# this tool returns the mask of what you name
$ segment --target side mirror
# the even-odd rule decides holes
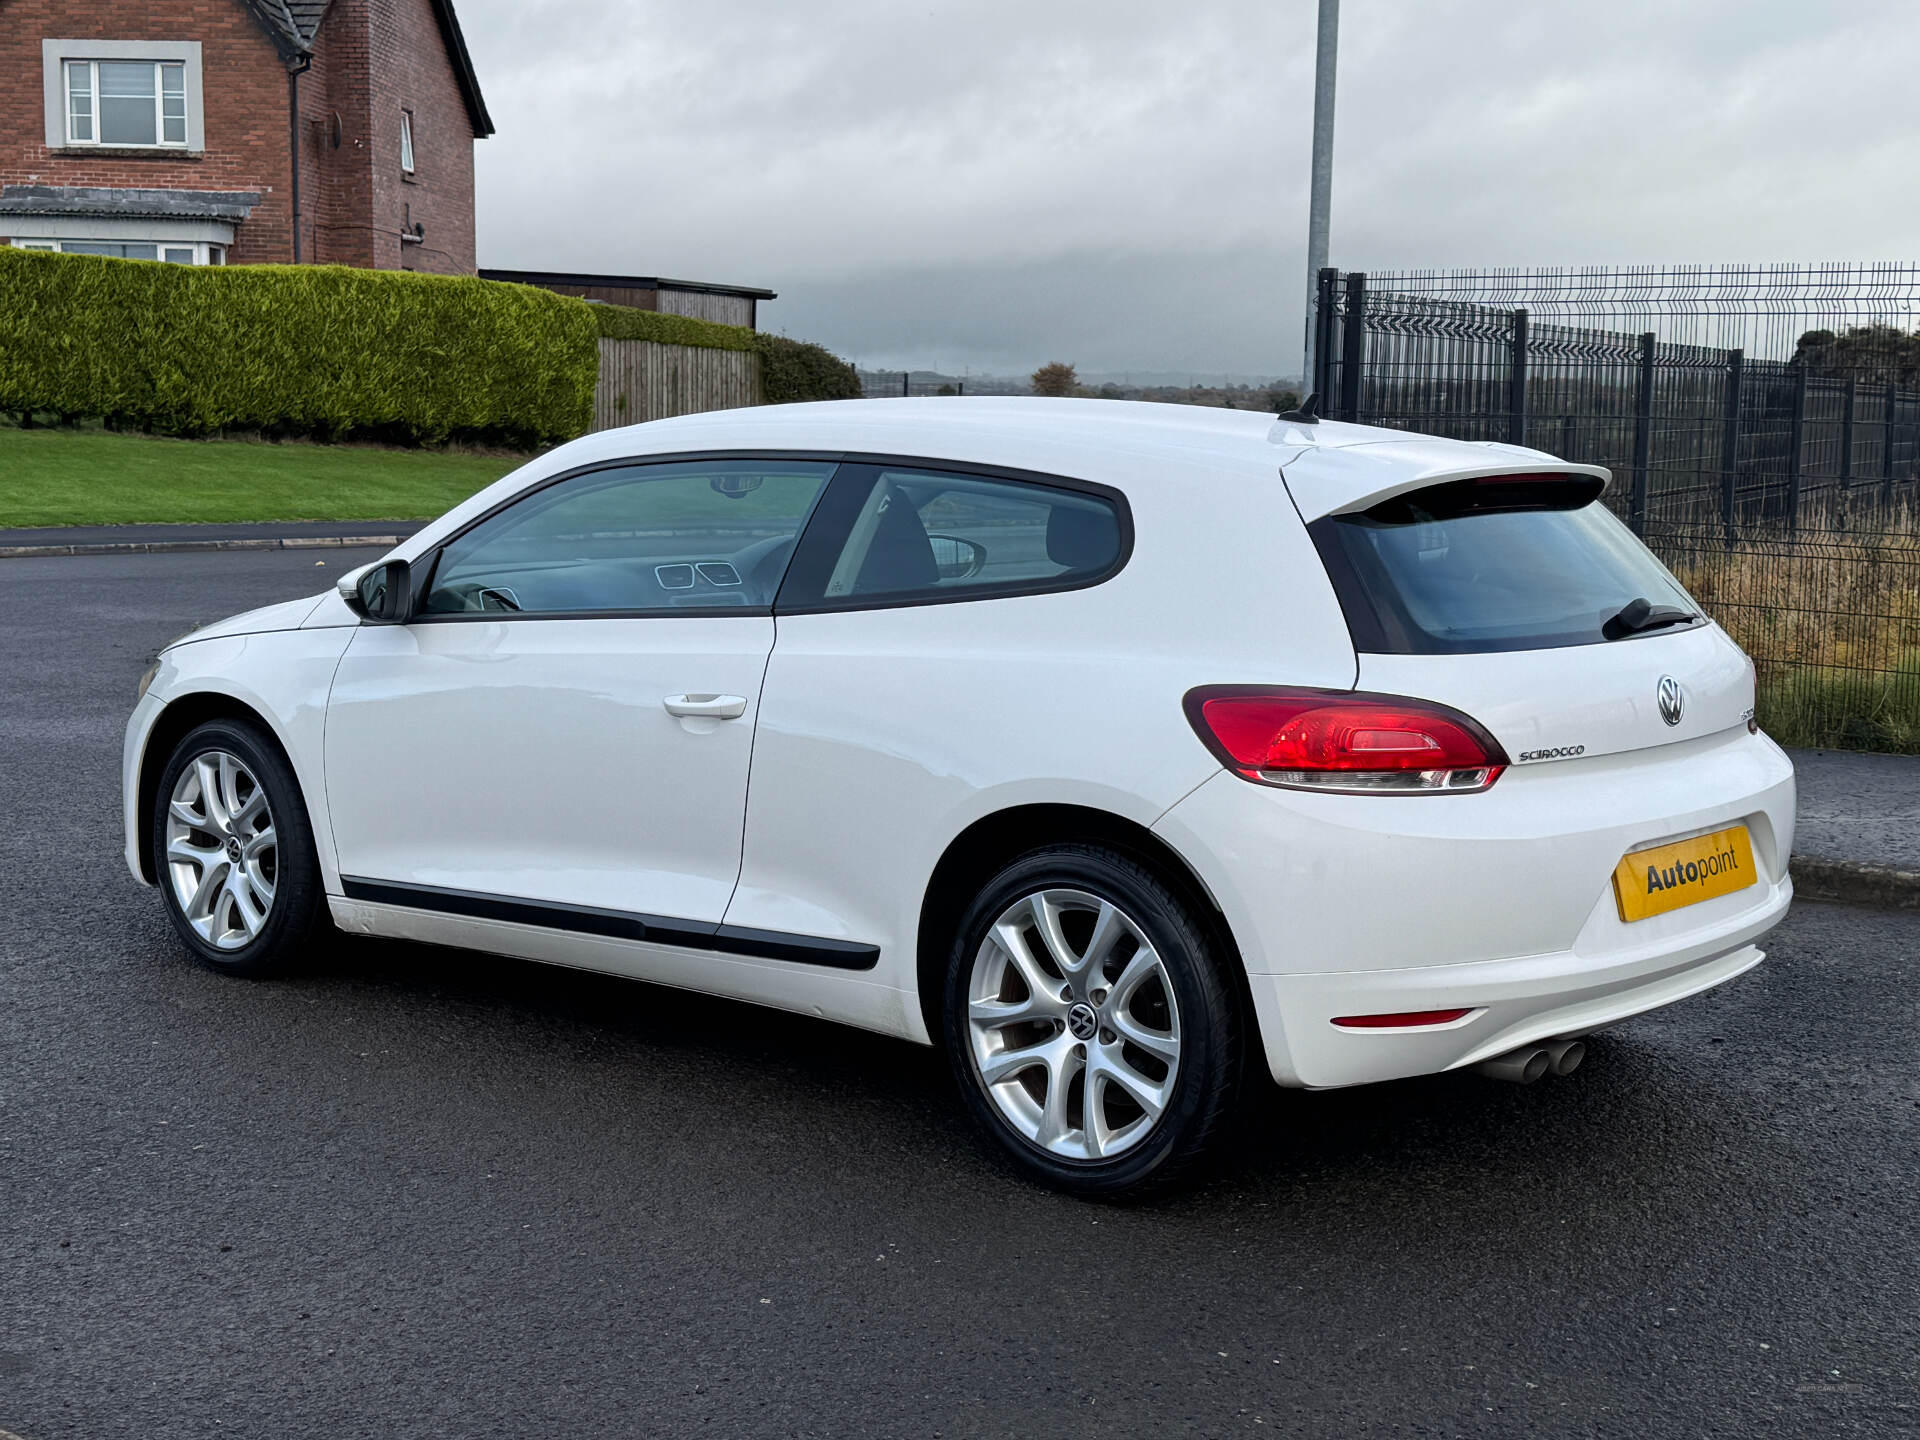
[[[969,579],[979,574],[987,561],[987,551],[983,545],[965,538],[933,533],[928,538],[933,551],[939,576],[943,580]]]
[[[338,593],[350,609],[365,621],[378,624],[405,624],[411,617],[413,598],[409,563],[401,559],[390,559],[347,572],[337,582]]]

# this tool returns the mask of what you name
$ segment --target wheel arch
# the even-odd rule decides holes
[[[142,877],[150,885],[157,881],[152,855],[154,810],[160,778],[175,747],[188,733],[207,722],[224,719],[244,721],[258,727],[298,779],[289,748],[266,713],[231,694],[215,691],[193,691],[171,698],[162,708],[146,735],[139,765],[136,817],[138,828],[138,860]],[[312,818],[310,801],[303,793],[301,800]]]
[[[933,870],[923,896],[917,935],[916,976],[921,1015],[931,1037],[941,1036],[945,969],[952,933],[971,900],[994,874],[1019,856],[1044,847],[1073,843],[1093,844],[1116,851],[1141,864],[1188,903],[1228,961],[1249,1037],[1257,1035],[1258,1023],[1241,953],[1223,911],[1196,870],[1177,850],[1145,826],[1109,811],[1074,804],[1034,803],[1000,810],[974,821],[949,843]]]

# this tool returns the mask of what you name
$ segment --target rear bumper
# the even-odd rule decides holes
[[[1791,899],[1791,882],[1775,884],[1761,913],[1734,928],[1675,951],[1664,941],[1643,955],[1596,965],[1572,953],[1434,967],[1355,973],[1249,977],[1270,1068],[1281,1083],[1310,1088],[1330,1088],[1432,1073],[1463,1067],[1537,1041],[1580,1035],[1698,994],[1750,970],[1764,958],[1751,941],[1779,921]],[[1335,1016],[1397,1013],[1470,1007],[1469,1015],[1448,1025],[1398,1030],[1353,1030],[1333,1025]]]
[[[1791,763],[1770,740],[1738,731],[1639,753],[1517,768],[1483,795],[1398,797],[1316,795],[1255,786],[1223,772],[1172,809],[1155,827],[1197,870],[1229,921],[1245,965],[1270,1071],[1281,1084],[1323,1088],[1430,1073],[1466,1065],[1536,1040],[1582,1033],[1712,988],[1760,962],[1754,942],[1783,917],[1793,893],[1786,873],[1795,817]],[[1744,823],[1755,847],[1756,881],[1740,891],[1629,924],[1619,918],[1610,877],[1623,853]],[[1359,1031],[1332,1025],[1335,1016],[1455,1009],[1471,1012],[1449,1026]]]

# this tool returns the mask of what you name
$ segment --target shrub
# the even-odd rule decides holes
[[[0,249],[0,410],[102,418],[110,424],[188,437],[240,430],[328,439],[364,438],[415,444],[453,440],[532,447],[570,438],[587,428],[597,370],[593,306],[536,289],[469,278],[316,266],[200,267]]]
[[[770,404],[861,398],[863,391],[855,368],[820,346],[770,334],[756,333],[754,338],[761,357],[763,399]]]

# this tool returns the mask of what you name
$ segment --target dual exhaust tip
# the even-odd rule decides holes
[[[1478,1073],[1494,1078],[1529,1085],[1549,1074],[1564,1076],[1571,1074],[1583,1061],[1586,1047],[1582,1041],[1576,1039],[1555,1041],[1520,1048],[1477,1064],[1474,1068]]]

